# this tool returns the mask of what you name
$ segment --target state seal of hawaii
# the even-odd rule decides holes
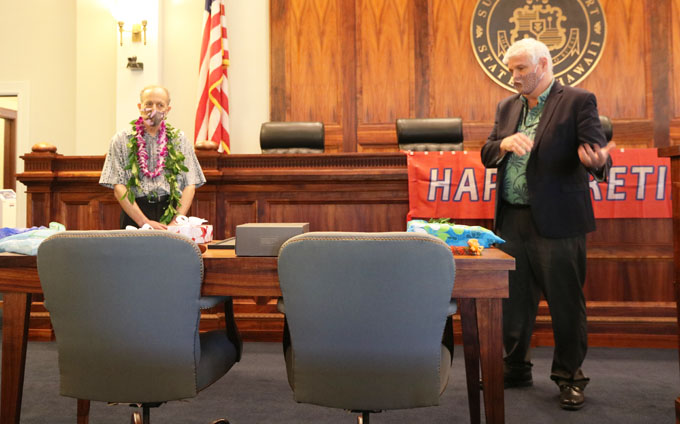
[[[543,42],[549,48],[553,61],[553,69],[556,80],[565,85],[575,85],[582,81],[595,68],[602,54],[606,39],[606,19],[599,0],[478,0],[472,16],[471,25],[471,40],[474,54],[479,64],[487,75],[498,84],[514,92],[512,77],[503,61],[504,54],[512,43],[523,38],[531,37]]]

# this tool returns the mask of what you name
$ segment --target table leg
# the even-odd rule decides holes
[[[461,324],[464,354],[469,407],[471,424],[479,424],[481,419],[480,404],[480,385],[479,376],[480,356],[479,337],[476,313],[476,306],[475,299],[466,299],[458,299],[461,320]]]
[[[77,424],[89,424],[90,400],[82,399],[77,399]]]
[[[2,358],[2,369],[0,403],[0,424],[19,424],[22,398],[29,321],[31,302],[31,293],[4,293],[3,298]]]
[[[479,335],[482,378],[484,382],[484,399],[486,418],[486,423],[500,424],[504,423],[504,398],[502,348],[502,299],[476,299]]]

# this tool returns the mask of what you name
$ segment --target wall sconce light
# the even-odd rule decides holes
[[[140,24],[133,24],[131,32],[132,36],[131,38],[132,42],[142,42],[142,33],[143,35],[143,41],[146,46],[146,34],[147,20],[142,20]],[[118,21],[119,30],[120,34],[120,45],[123,46],[123,42],[124,22],[122,21]]]

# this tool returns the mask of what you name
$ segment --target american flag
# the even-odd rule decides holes
[[[205,6],[203,20],[203,32],[201,48],[198,90],[199,100],[196,113],[194,142],[206,140],[214,141],[219,144],[218,151],[230,153],[228,90],[228,82],[227,69],[229,62],[225,8],[226,0],[205,0]]]

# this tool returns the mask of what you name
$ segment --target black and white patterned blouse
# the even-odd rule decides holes
[[[126,185],[131,175],[130,171],[124,169],[127,165],[129,151],[127,147],[128,137],[131,133],[129,129],[118,133],[112,138],[109,151],[106,157],[99,182],[103,186],[111,189],[117,184]],[[188,168],[188,172],[182,172],[178,177],[178,185],[180,192],[188,185],[194,184],[197,188],[204,184],[206,180],[194,151],[193,145],[187,141],[184,133],[180,131],[175,141],[176,147],[185,157],[184,165]],[[154,179],[143,176],[140,171],[140,182],[143,193],[135,192],[135,197],[145,196],[153,192],[160,196],[169,194],[170,189],[163,173]],[[147,145],[149,171],[154,172],[157,162],[157,144],[158,138],[145,133],[144,138]]]

